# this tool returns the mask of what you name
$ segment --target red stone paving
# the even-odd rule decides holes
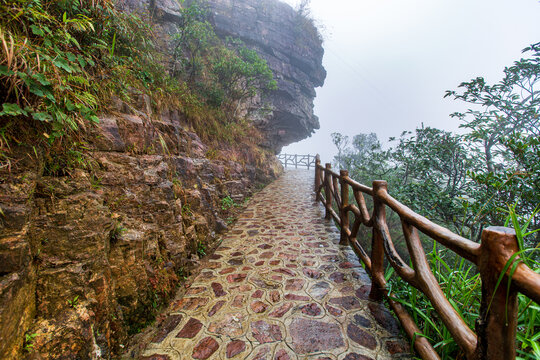
[[[324,209],[312,200],[313,172],[299,171],[288,171],[279,179],[254,196],[231,230],[223,236],[222,244],[202,265],[203,272],[188,282],[191,286],[173,302],[153,334],[152,341],[143,352],[141,359],[169,360],[244,359],[291,360],[295,359],[324,360],[410,359],[408,343],[400,334],[397,322],[384,305],[369,301],[370,281],[351,249],[339,244],[339,233],[332,223],[324,220]]]
[[[208,314],[209,318],[210,317],[216,314],[226,302],[227,301],[218,301],[211,309]]]
[[[177,335],[176,337],[181,338],[188,338],[190,339],[195,337],[201,329],[203,325],[200,321],[194,318],[190,318],[188,321]]]
[[[211,337],[206,337],[200,342],[196,345],[191,356],[195,359],[205,360],[209,358],[219,347],[219,345],[216,340]]]
[[[245,351],[246,347],[246,345],[244,341],[238,340],[234,340],[228,344],[226,350],[226,354],[227,358],[231,358]]]
[[[173,315],[169,316],[163,321],[161,325],[158,329],[151,342],[158,343],[164,340],[171,331],[175,329],[182,319],[184,317],[183,316],[179,314],[177,315]]]

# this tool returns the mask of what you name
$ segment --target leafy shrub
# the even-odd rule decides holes
[[[211,70],[224,94],[227,99],[230,103],[238,102],[247,98],[255,95],[260,91],[277,89],[277,83],[273,78],[273,74],[266,62],[253,50],[246,47],[241,41],[228,38],[227,42],[231,48],[221,48],[218,55],[212,58]]]
[[[178,31],[173,37],[175,43],[173,53],[174,62],[172,72],[175,77],[179,77],[192,84],[205,99],[207,104],[214,107],[222,107],[230,113],[229,120],[236,117],[236,110],[234,106],[247,99],[268,90],[273,90],[277,88],[276,82],[273,78],[273,74],[268,65],[255,51],[246,47],[240,40],[228,37],[223,43],[217,36],[208,20],[208,10],[201,2],[195,1],[180,11],[182,16],[178,26]]]
[[[222,210],[227,210],[232,207],[236,205],[234,201],[230,196],[227,196],[221,199],[221,206]]]

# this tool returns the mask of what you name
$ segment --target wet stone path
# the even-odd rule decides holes
[[[193,281],[185,294],[174,301],[167,315],[143,353],[144,360],[209,359],[266,359],[270,360],[309,359],[357,360],[409,358],[407,342],[401,337],[397,322],[383,305],[367,300],[370,280],[350,248],[338,245],[339,233],[332,223],[324,220],[324,209],[315,203],[312,191],[313,171],[291,170],[254,196],[234,226],[224,237],[221,246],[202,265],[203,270]]]

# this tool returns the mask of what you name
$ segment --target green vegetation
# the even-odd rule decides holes
[[[427,256],[432,269],[446,297],[471,329],[475,329],[475,323],[479,316],[479,310],[481,302],[481,282],[480,275],[472,264],[461,258],[456,257],[454,253],[434,242],[432,251]],[[452,359],[464,357],[449,331],[442,324],[433,306],[423,294],[414,288],[410,287],[396,276],[392,276],[394,272],[393,268],[389,267],[385,275],[389,284],[389,293],[392,298],[406,307],[424,334],[431,342],[443,359]],[[518,332],[517,336],[518,344],[518,359],[538,359],[540,355],[540,348],[537,343],[540,338],[540,307],[522,294],[518,294]],[[517,231],[518,239],[521,249],[520,260],[538,272],[540,271],[540,262],[534,252],[524,251],[523,245],[526,237],[534,234],[538,230],[528,230],[529,221],[532,217],[520,224],[512,206],[505,225],[512,225]]]
[[[77,306],[79,298],[78,294],[77,296],[75,296],[72,300],[68,299],[67,302],[70,307],[75,308]]]
[[[199,257],[200,258],[204,257],[206,254],[206,249],[207,251],[206,245],[199,241],[197,244],[197,251],[196,249],[197,254]]]
[[[34,333],[26,333],[25,335],[24,346],[24,348],[23,346],[25,352],[32,352],[34,348],[34,344],[33,343],[38,334]]]
[[[0,114],[12,121],[16,118],[25,118],[22,127],[39,126],[40,141],[45,141],[51,146],[59,144],[67,136],[98,122],[97,113],[114,92],[127,96],[125,84],[144,89],[146,83],[144,73],[153,70],[157,73],[149,54],[144,51],[148,49],[145,38],[149,31],[138,18],[118,13],[109,1],[90,2],[86,1],[51,1],[25,0],[21,1],[5,1],[0,5],[1,21],[0,39],[4,49],[0,70],[2,89],[3,109]],[[7,122],[4,126],[11,127],[13,122]]]
[[[338,148],[337,165],[349,169],[351,176],[369,185],[374,178],[386,179],[392,195],[416,211],[464,236],[478,240],[482,229],[487,226],[504,224],[507,214],[507,204],[516,204],[517,215],[527,217],[534,212],[540,202],[540,197],[537,190],[540,186],[540,101],[538,86],[540,82],[540,43],[524,50],[532,57],[517,61],[514,65],[505,69],[505,78],[497,85],[487,85],[481,77],[461,84],[464,92],[449,91],[446,95],[478,105],[476,110],[453,115],[463,120],[462,127],[470,131],[464,135],[457,135],[446,131],[422,126],[413,133],[404,131],[398,139],[390,138],[397,145],[387,150],[383,150],[375,134],[360,134],[353,137],[351,149],[348,145],[349,137],[339,134],[333,134],[333,140]],[[531,219],[531,228],[536,229],[540,227],[540,216],[536,215]],[[530,245],[537,243],[531,239]]]
[[[183,218],[189,218],[193,217],[193,213],[189,204],[185,204],[182,206],[181,213]]]
[[[224,42],[217,38],[212,27],[206,19],[206,10],[197,1],[182,10],[182,21],[172,41],[175,45],[172,53],[165,53],[163,41],[153,31],[150,20],[133,13],[118,11],[111,0],[89,1],[7,0],[0,3],[0,96],[2,100],[0,112],[0,160],[4,166],[9,164],[11,147],[15,144],[33,147],[36,154],[44,153],[47,172],[52,175],[65,175],[71,168],[86,167],[85,154],[88,150],[85,138],[86,130],[98,122],[98,114],[105,111],[115,97],[132,106],[143,94],[150,99],[151,113],[160,114],[163,107],[174,107],[184,112],[202,139],[209,142],[254,143],[261,137],[252,125],[238,117],[238,109],[247,98],[276,87],[272,74],[265,61],[238,41],[231,39]]]
[[[413,133],[404,131],[398,139],[390,139],[396,145],[384,151],[375,134],[358,134],[351,139],[339,133],[331,134],[338,151],[335,162],[338,167],[349,169],[349,176],[368,186],[374,179],[386,179],[391,195],[417,212],[463,236],[479,241],[482,230],[489,225],[512,226],[517,232],[521,260],[540,273],[540,257],[538,253],[540,222],[539,206],[540,202],[540,99],[538,86],[540,82],[540,42],[524,50],[529,57],[518,61],[505,69],[503,81],[489,86],[481,77],[462,83],[459,91],[448,91],[446,95],[474,105],[473,110],[452,115],[462,120],[462,127],[468,131],[465,135],[457,135],[446,131],[422,126]],[[476,267],[441,246],[425,244],[430,265],[449,301],[473,330],[478,316],[481,297],[481,281]],[[386,275],[390,285],[391,296],[407,308],[443,359],[464,358],[462,354],[427,299],[419,292],[394,275],[393,269],[389,268]],[[522,359],[536,359],[540,357],[540,307],[523,295],[519,295],[518,332],[518,356]],[[389,209],[387,216],[391,233],[397,246],[404,250],[400,218]]]
[[[232,207],[236,205],[234,201],[230,196],[226,196],[226,197],[221,199],[221,209],[223,210],[227,210]]]

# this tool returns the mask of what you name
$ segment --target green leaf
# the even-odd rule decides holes
[[[29,91],[34,94],[40,97],[45,97],[46,95],[42,88],[35,86],[29,86]]]
[[[75,62],[77,59],[76,55],[70,52],[67,52],[66,55],[69,61]]]
[[[98,124],[100,122],[98,117],[94,115],[92,115],[87,118],[94,123]]]
[[[32,77],[42,84],[42,85],[47,86],[51,84],[45,76],[46,75],[44,75],[40,73],[36,73],[38,74],[33,74]]]
[[[79,43],[75,38],[70,36],[69,41],[70,39],[70,42],[74,44],[79,50],[83,50],[82,49]]]
[[[40,36],[43,37],[45,36],[45,34],[41,28],[35,25],[30,25],[30,27],[34,35]]]
[[[66,109],[71,112],[72,111],[74,111],[76,107],[70,100],[67,100],[65,103]]]
[[[77,58],[79,63],[82,68],[84,68],[87,64],[87,63],[82,55],[78,55]]]
[[[33,113],[32,115],[34,119],[40,121],[49,122],[53,120],[52,116],[49,113],[45,112],[35,112],[37,113]]]
[[[27,112],[19,107],[19,105],[11,103],[4,103],[3,105],[3,109],[0,113],[0,116],[6,115],[15,116],[19,115],[23,115],[27,116],[28,114]]]
[[[10,76],[14,74],[14,72],[12,70],[8,69],[8,67],[4,65],[0,65],[0,75],[5,76]]]
[[[51,101],[52,103],[56,103],[56,100],[54,96],[51,92],[47,92],[45,95],[47,99]]]
[[[71,73],[73,72],[73,68],[70,65],[66,59],[60,57],[56,57],[58,58],[52,60],[53,64],[59,68],[64,69],[66,72]]]

